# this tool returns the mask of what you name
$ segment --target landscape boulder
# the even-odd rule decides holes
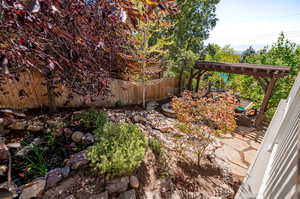
[[[84,134],[82,132],[78,131],[77,131],[73,133],[71,137],[74,142],[76,143],[80,143],[82,141]]]
[[[128,191],[127,191],[123,193],[120,194],[118,198],[119,199],[136,199],[136,191],[134,190],[130,190]]]
[[[18,121],[16,121],[16,122],[8,126],[10,127],[7,127],[13,130],[25,130],[27,125],[27,122],[22,120]]]
[[[129,181],[129,177],[127,176],[124,177],[112,180],[108,182],[105,188],[108,192],[109,194],[116,193],[120,193],[124,192],[128,189]]]
[[[105,192],[95,195],[92,196],[88,199],[108,199],[109,197],[108,198],[108,193],[106,190]]]
[[[79,168],[88,164],[89,162],[89,160],[87,158],[87,151],[83,151],[79,152],[75,154],[71,155],[70,159],[68,160],[67,165],[68,166],[72,169],[75,170]]]
[[[88,133],[84,135],[82,139],[82,142],[87,145],[93,144],[95,141],[95,136],[90,133]]]
[[[135,189],[137,189],[139,186],[139,181],[137,177],[135,176],[130,176],[130,186]]]
[[[38,179],[30,184],[31,185],[25,188],[24,188],[21,194],[19,199],[24,199],[37,198],[41,197],[45,189],[46,184],[46,180],[43,178],[39,179]]]
[[[58,168],[54,169],[48,172],[47,176],[46,177],[46,189],[52,188],[53,187],[59,182],[63,179],[64,176],[63,175],[62,169]]]
[[[71,129],[67,128],[64,128],[64,135],[66,138],[70,138],[71,137],[73,133]]]

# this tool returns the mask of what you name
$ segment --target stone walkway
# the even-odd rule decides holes
[[[255,159],[258,150],[261,142],[263,133],[259,132],[252,128],[242,127],[238,127],[235,133],[226,135],[222,137],[217,139],[220,143],[220,145],[215,152],[216,158],[219,164],[225,164],[231,171],[235,175],[242,178],[246,176],[248,168]],[[258,141],[254,141],[256,137]],[[259,136],[257,137],[257,132]]]

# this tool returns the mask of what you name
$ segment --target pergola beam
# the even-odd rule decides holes
[[[265,95],[261,106],[259,114],[255,121],[255,126],[259,126],[263,120],[268,107],[268,103],[272,95],[272,91],[276,83],[277,79],[284,76],[288,74],[290,70],[290,66],[283,66],[263,65],[251,64],[235,63],[237,64],[229,63],[207,62],[197,61],[194,68],[198,70],[198,73],[194,73],[194,70],[191,70],[191,75],[189,81],[189,89],[191,89],[192,79],[197,75],[197,85],[196,90],[198,92],[200,79],[202,74],[209,71],[214,72],[221,72],[239,74],[248,75],[252,76],[257,79],[259,83],[262,87],[264,91]]]

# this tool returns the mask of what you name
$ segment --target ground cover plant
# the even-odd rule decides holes
[[[107,123],[102,130],[101,128],[94,130],[97,138],[97,142],[94,146],[90,147],[90,151],[88,156],[91,161],[92,166],[101,173],[111,177],[119,176],[130,172],[134,169],[138,167],[144,158],[146,147],[146,139],[137,125],[129,124],[125,123],[121,124],[117,124]]]

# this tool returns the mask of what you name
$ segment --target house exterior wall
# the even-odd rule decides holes
[[[281,101],[267,131],[262,144],[257,155],[256,159],[252,164],[248,171],[248,174],[235,197],[235,199],[248,199],[252,198],[261,199],[273,199],[296,198],[298,197],[297,191],[299,175],[298,170],[299,152],[300,116],[300,73],[287,99]]]

